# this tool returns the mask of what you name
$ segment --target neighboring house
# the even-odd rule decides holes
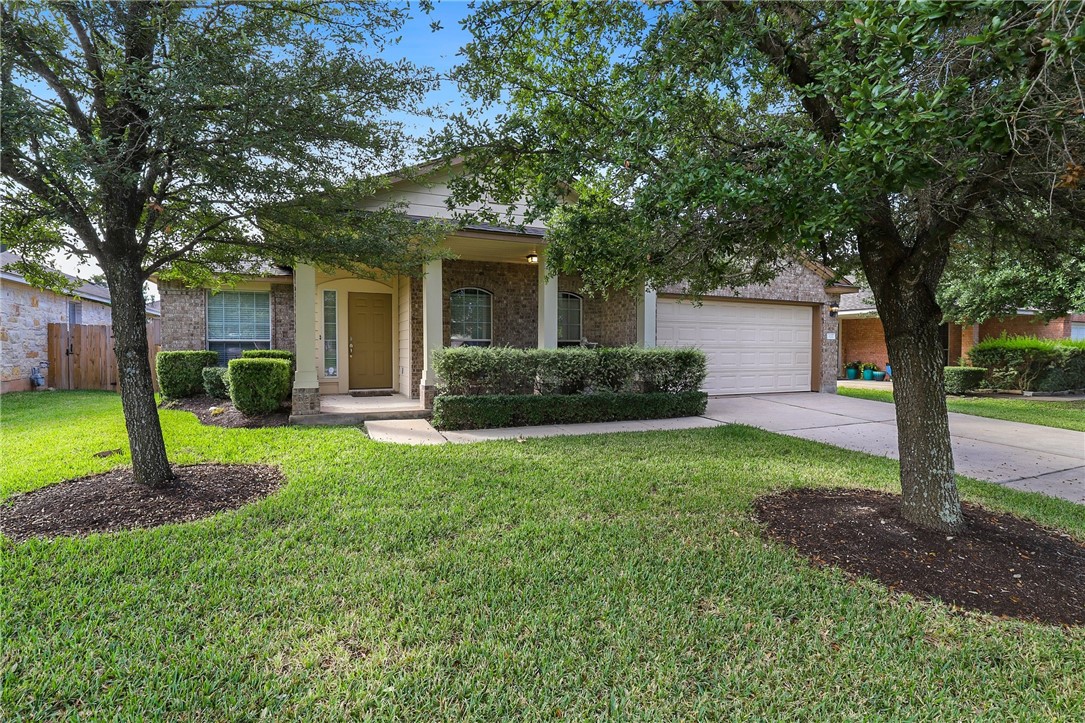
[[[941,326],[941,335],[946,365],[955,365],[961,357],[966,359],[972,346],[982,340],[1003,335],[1024,335],[1052,339],[1085,339],[1085,314],[1070,315],[1044,321],[1033,311],[1021,308],[1014,316],[968,325],[949,323]],[[855,360],[877,364],[883,370],[889,362],[883,327],[869,290],[842,296],[839,314],[840,332],[840,354],[838,373],[842,373],[844,364]]]
[[[509,228],[478,225],[451,232],[444,243],[456,258],[429,263],[420,278],[398,276],[377,280],[359,278],[347,272],[324,273],[304,264],[292,270],[274,270],[218,293],[160,281],[163,350],[213,349],[224,362],[249,348],[284,348],[298,351],[293,414],[318,413],[321,395],[343,394],[353,390],[387,390],[432,404],[435,380],[430,354],[440,347],[465,345],[551,348],[586,343],[590,345],[698,346],[708,354],[707,392],[721,394],[836,390],[837,322],[828,309],[857,286],[835,284],[832,272],[813,262],[796,263],[770,284],[715,292],[699,306],[683,301],[681,286],[639,293],[614,292],[604,299],[585,295],[577,276],[547,278],[543,227]],[[373,207],[393,201],[407,201],[409,215],[449,219],[447,175],[434,175],[424,184],[400,179],[372,199]]]
[[[48,359],[48,324],[53,323],[72,325],[111,325],[110,294],[104,286],[87,283],[80,284],[71,295],[67,296],[32,286],[19,274],[7,269],[8,265],[20,260],[16,254],[4,250],[0,254],[0,282],[2,302],[0,306],[0,392],[31,390],[31,372]],[[158,316],[157,311],[148,310],[149,316]],[[74,277],[68,276],[74,282],[79,281]]]

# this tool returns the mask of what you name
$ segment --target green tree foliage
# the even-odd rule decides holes
[[[1003,246],[1060,250],[1043,258],[1065,259],[1065,240],[1085,223],[1083,196],[1082,52],[1085,41],[1082,4],[1057,0],[1050,2],[861,2],[483,3],[467,24],[474,37],[458,76],[464,88],[481,100],[508,102],[511,110],[492,121],[461,117],[444,138],[446,149],[467,155],[470,173],[459,184],[457,200],[517,201],[528,217],[549,220],[552,259],[597,287],[690,281],[692,293],[768,279],[797,254],[813,255],[840,272],[863,268],[877,302],[897,380],[896,392],[905,516],[934,528],[951,529],[962,525],[949,441],[938,333],[943,314],[935,295],[953,245],[995,227]]]
[[[357,269],[373,266],[392,272],[413,270],[433,255],[439,227],[414,222],[395,207],[366,212],[358,211],[358,199],[378,187],[372,172],[397,167],[410,140],[391,114],[415,111],[435,80],[430,71],[377,56],[405,19],[403,6],[364,2],[327,3],[309,0],[274,2],[84,2],[44,0],[2,4],[2,31],[2,230],[5,243],[35,265],[57,250],[98,261],[113,296],[113,323],[122,378],[122,395],[137,479],[158,485],[171,477],[155,409],[145,349],[142,284],[151,275],[213,283],[268,261],[281,264],[308,263]]]

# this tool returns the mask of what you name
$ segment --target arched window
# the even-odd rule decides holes
[[[492,293],[478,288],[462,288],[451,292],[450,299],[451,346],[492,346]]]
[[[582,310],[582,297],[576,294],[568,292],[560,292],[558,296],[558,341],[559,347],[580,345],[583,337]]]

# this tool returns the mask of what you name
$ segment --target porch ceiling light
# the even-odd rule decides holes
[[[539,261],[539,255],[535,253],[531,253],[526,256],[528,263],[533,264],[537,264]]]

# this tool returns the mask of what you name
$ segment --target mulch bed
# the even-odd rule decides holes
[[[229,400],[222,400],[209,396],[194,397],[167,401],[162,404],[163,409],[186,411],[194,413],[202,424],[231,428],[253,428],[285,426],[289,424],[289,409],[260,416],[248,416],[237,410]]]
[[[815,565],[839,567],[851,573],[878,580],[892,589],[928,599],[939,599],[956,607],[1050,624],[1085,625],[1085,546],[1065,534],[1045,529],[1012,515],[997,513],[964,503],[967,530],[957,535],[928,531],[903,519],[899,512],[900,496],[867,490],[801,489],[764,497],[755,502],[757,516],[766,526],[766,535],[794,547]]]
[[[218,464],[199,464],[173,467],[177,478],[164,488],[151,488],[135,482],[130,467],[119,468],[105,473],[77,478],[12,497],[0,506],[0,532],[17,542],[36,537],[50,538],[151,527],[201,519],[223,511],[232,510],[273,494],[284,482],[279,469],[264,465]]]

